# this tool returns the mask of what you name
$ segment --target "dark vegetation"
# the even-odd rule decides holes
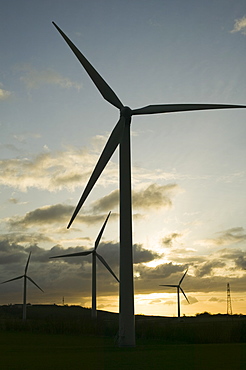
[[[0,369],[13,370],[52,370],[56,369],[65,370],[79,370],[83,369],[98,370],[127,370],[131,369],[152,370],[206,370],[210,369],[223,370],[246,370],[246,316],[210,315],[206,313],[192,317],[184,317],[180,323],[174,318],[136,315],[136,338],[137,346],[133,348],[121,348],[117,347],[118,314],[98,310],[98,317],[96,321],[91,321],[91,310],[77,306],[35,305],[27,305],[27,322],[22,322],[22,305],[17,305],[0,306]]]
[[[91,310],[83,307],[77,306],[37,305],[27,305],[27,322],[22,321],[22,305],[5,305],[0,307],[0,332],[29,332],[39,334],[55,334],[78,335],[106,337],[111,338],[112,342],[117,343],[118,321],[118,314],[112,313],[105,311],[98,311],[98,316],[96,321],[91,321]],[[180,323],[176,318],[152,316],[136,315],[136,339],[138,343],[146,344],[150,343],[169,344],[194,344],[223,343],[246,343],[246,316],[242,315],[211,315],[206,313],[196,315],[196,317],[183,317]]]

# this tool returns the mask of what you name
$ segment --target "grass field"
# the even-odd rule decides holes
[[[246,370],[246,343],[224,344],[156,344],[152,342],[138,340],[136,348],[119,348],[114,345],[113,339],[108,337],[92,336],[51,334],[23,332],[10,332],[0,331],[0,369],[7,370],[26,370],[53,369],[69,370],[86,369],[90,370],[111,369],[142,369],[152,369],[173,370],[177,369],[202,370],[206,369],[227,370]]]
[[[28,319],[25,323],[21,320],[22,308],[15,305],[13,306],[0,306],[0,370],[37,370],[41,369],[70,370],[84,369],[93,370],[106,369],[153,370],[157,369],[166,370],[186,369],[193,370],[246,370],[246,318],[242,316],[227,317],[222,315],[213,316],[209,315],[202,315],[198,317],[182,318],[182,322],[178,322],[176,318],[171,318],[148,316],[136,316],[136,336],[137,346],[133,348],[118,348],[116,341],[118,326],[118,315],[103,311],[98,311],[98,319],[92,322],[90,310],[75,306],[67,307],[51,305],[28,306]]]

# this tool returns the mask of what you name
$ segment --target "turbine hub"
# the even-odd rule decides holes
[[[121,115],[122,116],[126,118],[128,118],[132,116],[132,110],[129,108],[131,107],[125,106],[121,109],[120,113]]]

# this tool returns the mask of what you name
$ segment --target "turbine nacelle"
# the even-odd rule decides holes
[[[133,112],[130,107],[126,106],[124,106],[124,107],[120,109],[120,116],[126,118],[130,118],[132,116]]]

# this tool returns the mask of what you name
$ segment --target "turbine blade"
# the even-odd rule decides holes
[[[103,257],[96,252],[96,255],[98,258],[102,263],[108,270],[117,281],[120,282],[119,280],[112,270]]]
[[[179,286],[180,286],[182,282],[188,271],[188,269],[187,269],[182,277],[179,282]]]
[[[83,251],[85,252],[80,252],[69,254],[55,256],[49,257],[50,259],[57,258],[69,257],[82,256],[86,256],[92,253],[94,251]]]
[[[151,105],[141,108],[132,110],[132,115],[152,114],[167,113],[183,111],[203,110],[224,109],[242,108],[246,108],[246,106],[242,105],[234,105],[214,104],[166,104],[162,105]]]
[[[24,277],[24,275],[20,275],[22,276],[19,276],[15,278],[10,279],[1,283],[2,284],[12,281],[20,279]]]
[[[172,287],[176,287],[177,289],[177,285],[158,285],[161,286]]]
[[[102,172],[113,154],[120,142],[122,137],[123,132],[125,125],[125,118],[121,117],[112,132],[105,146],[97,163],[87,184],[77,206],[76,207],[71,219],[67,227],[68,230],[79,211],[89,194]]]
[[[186,299],[188,303],[190,303],[182,288],[180,286],[179,288],[183,294]]]
[[[45,292],[37,285],[39,284],[35,283],[35,281],[30,278],[31,277],[26,276],[35,286],[43,292]]]
[[[30,259],[31,255],[31,252],[30,252],[28,257],[25,269],[25,273],[26,275],[27,271]]]
[[[52,21],[53,24],[76,56],[90,77],[104,98],[106,100],[114,106],[120,109],[124,106],[115,93],[106,82],[99,74],[90,63],[84,56],[71,41],[57,25],[53,22]]]
[[[103,233],[107,223],[109,217],[111,213],[111,211],[110,211],[101,229],[95,242],[95,245],[94,250],[98,249],[97,248]]]

